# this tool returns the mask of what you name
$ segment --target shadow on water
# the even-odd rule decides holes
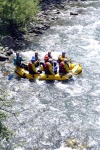
[[[47,84],[54,85],[55,81],[56,80],[46,80],[45,83]]]
[[[17,81],[21,81],[23,79],[28,80],[27,78],[26,77],[22,77],[18,75],[16,75],[15,78]],[[36,80],[30,79],[29,80],[31,82],[36,82]]]
[[[71,78],[67,80],[65,80],[59,81],[63,84],[68,84],[75,81],[73,80],[75,79]]]
[[[20,76],[16,76],[15,78],[17,81],[21,81],[22,78]]]
[[[71,78],[67,80],[58,81],[60,80],[45,80],[45,83],[48,84],[53,85],[57,83],[55,82],[61,82],[63,84],[68,84],[74,81],[74,80],[75,79]]]
[[[36,80],[30,79],[28,80],[33,83],[34,82],[36,82]]]

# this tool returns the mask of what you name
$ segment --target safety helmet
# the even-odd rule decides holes
[[[51,52],[49,52],[47,53],[51,55]]]
[[[35,61],[35,59],[31,59],[31,62],[34,63]]]
[[[35,55],[38,55],[38,52],[35,52]]]
[[[63,55],[67,54],[65,53],[67,52],[62,52]]]
[[[45,61],[48,60],[48,56],[45,56],[44,59]]]

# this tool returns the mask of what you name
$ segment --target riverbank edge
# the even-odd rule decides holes
[[[40,2],[41,9],[39,13],[38,13],[36,17],[37,17],[37,21],[33,23],[31,23],[31,27],[29,27],[27,31],[23,31],[19,33],[19,36],[15,39],[12,38],[14,37],[7,36],[3,37],[0,43],[1,43],[1,47],[8,47],[14,50],[14,51],[26,49],[32,42],[36,36],[41,36],[41,34],[45,33],[50,27],[52,22],[56,21],[59,18],[57,17],[60,13],[60,9],[64,9],[65,5],[71,2],[72,0],[42,0],[41,4]],[[75,1],[77,0],[74,0]]]
[[[43,1],[40,4],[41,8],[40,12],[36,15],[37,21],[33,23],[31,23],[31,27],[29,27],[27,31],[24,31],[20,32],[19,36],[15,39],[12,39],[14,38],[9,36],[3,37],[3,38],[1,42],[1,47],[8,47],[9,49],[13,49],[14,51],[26,49],[32,42],[36,36],[40,36],[48,30],[51,26],[51,24],[57,20],[58,20],[61,9],[64,9],[67,3],[68,4],[75,2],[76,2],[77,4],[78,0],[47,0],[49,1],[45,0],[41,0]],[[71,12],[70,11],[70,15],[78,15],[77,13]],[[80,1],[84,1],[86,0],[82,0]]]

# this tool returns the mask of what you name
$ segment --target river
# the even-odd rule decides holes
[[[75,139],[79,142],[79,145],[87,144],[88,150],[100,150],[100,0],[89,0],[82,2],[72,2],[66,5],[65,9],[60,9],[61,12],[58,16],[58,20],[53,22],[50,29],[46,31],[43,35],[35,38],[31,46],[24,52],[22,54],[26,61],[29,61],[34,53],[33,49],[38,51],[41,59],[47,51],[51,51],[55,59],[62,51],[66,52],[68,57],[74,62],[80,63],[83,68],[83,73],[79,76],[73,76],[73,79],[68,82],[60,82],[56,81],[51,83],[50,82],[40,81],[37,80],[33,82],[28,81],[28,79],[22,79],[18,80],[14,78],[10,81],[1,76],[2,84],[6,85],[6,89],[9,94],[8,99],[13,99],[13,104],[11,110],[16,113],[16,117],[13,115],[9,115],[7,123],[12,131],[14,133],[10,142],[4,144],[0,150],[73,150],[67,146],[66,142],[68,138]],[[10,70],[13,71],[14,67],[12,63],[9,66]],[[78,15],[70,15],[70,12],[78,12]]]

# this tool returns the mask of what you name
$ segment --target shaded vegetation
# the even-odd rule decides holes
[[[35,16],[39,11],[40,9],[39,4],[40,0],[0,0],[0,35],[3,35],[7,34],[12,36],[16,36],[17,31],[24,28],[28,26],[27,25],[31,22],[35,20]]]

